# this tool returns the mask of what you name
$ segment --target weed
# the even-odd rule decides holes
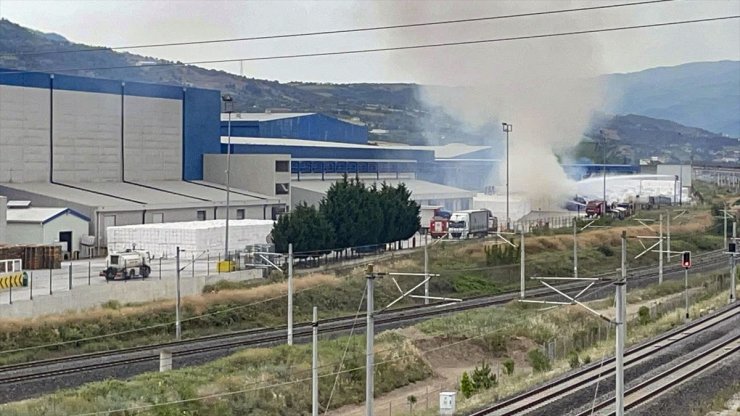
[[[535,372],[546,372],[551,370],[551,364],[549,358],[543,353],[539,349],[535,349],[529,351],[527,355],[530,364]]]
[[[651,318],[650,309],[646,306],[641,306],[638,311],[638,322],[642,325],[646,325],[651,322]]]
[[[503,363],[504,370],[505,374],[509,376],[513,375],[515,366],[515,362],[511,358],[507,358]]]
[[[571,352],[568,359],[569,363],[571,369],[575,369],[579,367],[581,365],[578,353],[574,352]]]

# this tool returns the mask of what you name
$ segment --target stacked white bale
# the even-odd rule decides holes
[[[225,220],[149,224],[109,227],[107,231],[108,251],[121,251],[135,247],[139,250],[149,251],[155,257],[171,257],[175,255],[177,246],[188,253],[198,256],[210,251],[214,256],[223,251],[225,235]],[[267,235],[271,232],[274,222],[270,220],[246,220],[229,220],[229,246],[231,251],[241,251],[248,245],[267,243]]]

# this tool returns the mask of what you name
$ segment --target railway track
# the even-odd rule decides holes
[[[662,394],[688,380],[739,352],[740,352],[740,334],[718,343],[705,351],[630,388],[625,391],[625,398],[624,409],[628,411]],[[601,410],[608,409],[614,406],[614,399],[596,403],[593,408],[581,412],[576,416],[590,416],[597,413],[601,415]],[[614,409],[602,414],[610,416],[616,415]]]
[[[615,366],[615,358],[611,357],[602,362],[598,362],[570,373],[520,394],[503,400],[471,414],[470,416],[505,416],[522,415],[542,407],[556,400],[563,398],[577,390],[582,389],[601,379],[606,379],[614,376]],[[657,354],[666,348],[686,339],[697,335],[729,320],[737,320],[740,315],[740,304],[736,303],[712,315],[708,315],[689,324],[668,332],[648,341],[628,349],[625,353],[624,364],[626,368]],[[595,410],[603,409],[614,403],[610,400],[599,404]],[[627,390],[636,394],[643,388],[642,384]],[[652,397],[647,395],[641,399],[635,399],[635,405]],[[667,377],[674,373],[669,370],[661,377]],[[586,412],[578,416],[585,416],[591,413],[591,408]],[[696,360],[690,360],[687,365]]]
[[[286,339],[286,327],[278,327],[239,331],[179,341],[42,360],[4,366],[0,367],[0,385],[10,385],[61,376],[71,376],[75,374],[130,365],[140,363],[157,362],[161,350],[170,350],[174,358],[178,359],[219,352],[227,353],[234,350],[249,347],[271,345],[281,343]],[[440,315],[507,303],[519,297],[518,290],[493,296],[471,298],[459,303],[449,304],[440,303],[397,308],[378,315],[376,319],[376,328],[381,329],[393,328]],[[353,327],[359,332],[364,330],[365,322],[363,313],[357,317],[349,316],[326,319],[320,322],[320,334],[339,334],[348,332]],[[722,266],[725,258],[719,251],[713,251],[696,257],[694,270],[710,270]],[[627,276],[633,283],[642,281],[646,282],[655,277],[655,266],[631,269]],[[294,326],[294,339],[297,343],[311,338],[311,323],[302,323]],[[584,287],[583,283],[575,282],[559,286],[565,293],[575,293]],[[528,290],[528,297],[543,297],[552,296],[552,292],[546,288]],[[665,277],[673,276],[682,277],[680,266],[665,267]],[[594,277],[608,279],[616,273],[605,273]],[[611,284],[607,279],[596,284],[600,286],[605,286]]]

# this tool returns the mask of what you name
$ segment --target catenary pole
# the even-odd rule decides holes
[[[374,283],[375,275],[373,272],[373,265],[369,264],[367,269],[366,280],[367,290],[366,303],[367,307],[366,312],[366,416],[373,416],[374,380]]]
[[[176,249],[176,323],[175,327],[176,331],[176,340],[180,341],[181,337],[181,330],[180,307],[180,303],[181,299],[180,294],[180,250],[179,245]]]
[[[521,243],[520,247],[521,251],[520,256],[520,298],[523,299],[525,298],[525,247],[524,228],[522,224],[520,224],[521,228],[520,230],[521,234]]]
[[[663,214],[660,214],[659,219],[659,276],[659,284],[663,284],[663,255],[664,257],[663,248]]]
[[[429,291],[428,258],[428,230],[424,237],[424,276],[425,280],[424,287],[424,294],[425,298],[424,300],[424,304],[429,304],[429,295],[430,297]]]
[[[574,217],[573,224],[573,257],[574,261],[573,265],[574,277],[578,279],[578,256],[577,233],[577,222],[575,218]]]
[[[318,407],[319,403],[318,392],[319,385],[318,384],[318,321],[317,308],[315,305],[313,308],[312,335],[312,416],[319,416]]]
[[[670,262],[671,258],[671,223],[670,212],[667,211],[667,228],[666,226],[667,234],[667,250],[666,257],[669,262]]]
[[[736,299],[736,282],[737,278],[736,253],[732,253],[731,257],[730,292],[729,302],[734,303]],[[733,224],[733,232],[732,234],[733,238],[733,242],[737,242],[737,224],[736,220]]]
[[[624,416],[624,392],[625,388],[624,381],[624,348],[626,329],[626,264],[626,246],[627,244],[626,231],[622,231],[621,254],[621,275],[619,280],[615,283],[616,291],[616,303],[617,307],[616,318],[616,367],[615,371],[616,383],[616,416]]]
[[[288,257],[288,320],[287,337],[287,341],[288,345],[293,345],[293,248],[292,243],[289,243],[288,250],[289,250]]]

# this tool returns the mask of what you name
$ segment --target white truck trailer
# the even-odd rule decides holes
[[[488,233],[490,224],[489,222],[491,215],[490,211],[483,209],[478,210],[467,210],[454,212],[450,218],[448,230],[452,238],[465,239],[472,237],[485,237]]]

